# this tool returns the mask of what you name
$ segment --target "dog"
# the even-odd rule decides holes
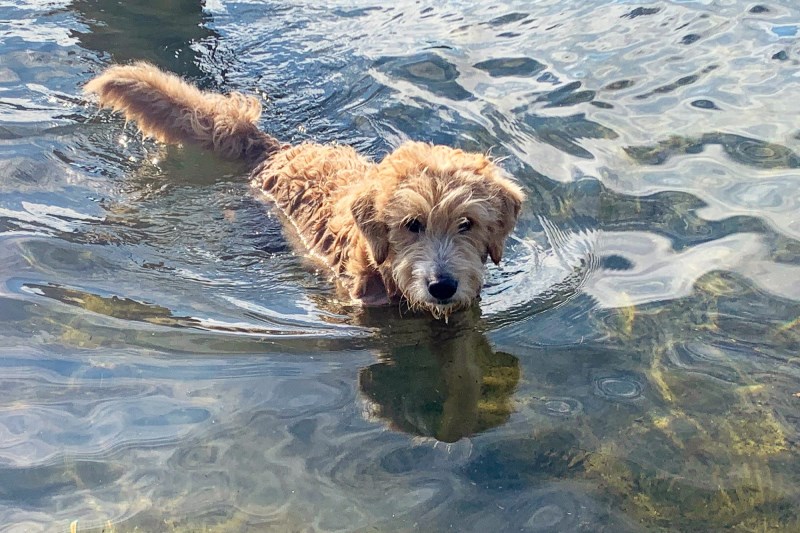
[[[486,155],[420,142],[406,142],[378,162],[370,161],[348,146],[306,142],[295,146],[283,144],[256,126],[262,109],[257,98],[234,92],[226,95],[204,92],[175,75],[144,62],[109,67],[85,85],[84,92],[97,98],[99,105],[123,113],[126,119],[135,122],[144,135],[169,144],[194,143],[226,159],[241,160],[249,164],[251,184],[268,194],[297,231],[308,253],[330,267],[352,299],[368,307],[402,301],[412,310],[427,310],[436,318],[443,318],[478,301],[487,259],[500,264],[507,236],[514,230],[524,198],[523,190]]]

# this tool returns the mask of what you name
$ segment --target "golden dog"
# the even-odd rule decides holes
[[[352,298],[366,305],[379,305],[403,299],[411,309],[425,308],[438,318],[470,305],[479,297],[487,258],[499,264],[507,237],[514,228],[524,196],[520,188],[484,155],[417,142],[405,143],[378,163],[366,159],[347,146],[306,143],[295,146],[283,145],[255,125],[262,110],[257,99],[237,93],[226,95],[205,93],[172,74],[166,73],[147,63],[111,67],[85,85],[85,92],[97,95],[101,105],[123,113],[127,119],[135,121],[142,133],[165,143],[194,143],[228,159],[242,159],[251,165],[252,184],[269,194],[295,227],[308,251],[330,267]]]

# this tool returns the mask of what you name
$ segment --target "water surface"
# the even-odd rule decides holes
[[[800,363],[800,129],[799,9],[794,2],[504,2],[437,3],[188,1],[146,2],[0,1],[0,480],[0,527],[5,531],[134,531],[686,531],[800,529]],[[264,101],[263,127],[285,141],[344,142],[377,159],[408,138],[492,153],[517,178],[529,197],[502,269],[490,267],[481,306],[443,323],[394,308],[363,311],[337,300],[328,273],[314,271],[289,245],[269,204],[249,191],[244,170],[188,148],[162,147],[81,98],[80,86],[111,63],[143,58],[178,73],[206,89],[257,93]]]

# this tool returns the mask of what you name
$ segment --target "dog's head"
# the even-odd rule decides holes
[[[500,263],[506,238],[514,228],[524,196],[520,188],[510,180],[503,177],[501,170],[485,156],[446,147],[413,142],[405,144],[384,159],[375,169],[376,175],[370,188],[360,192],[353,204],[353,215],[359,228],[366,238],[374,261],[384,273],[388,273],[411,308],[427,308],[435,317],[446,317],[455,310],[469,306],[479,295],[483,282],[484,265],[489,257],[496,264]]]

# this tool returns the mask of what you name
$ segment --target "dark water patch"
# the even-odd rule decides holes
[[[697,99],[699,100],[694,100],[689,104],[692,106],[700,109],[711,110],[721,110],[713,101],[705,99]]]
[[[491,77],[530,77],[536,75],[544,69],[545,65],[533,59],[525,57],[510,57],[487,60],[475,64],[474,67],[487,72]]]
[[[66,460],[63,464],[26,467],[11,467],[5,466],[0,469],[0,500],[7,502],[27,502],[37,505],[41,505],[46,501],[61,494],[89,488],[96,489],[112,484],[124,475],[123,466],[108,462],[79,460],[75,461]]]
[[[604,269],[621,271],[630,270],[634,267],[632,263],[629,259],[619,255],[611,255],[607,256],[604,256],[599,259],[599,266]]]
[[[30,317],[30,315],[27,309],[28,305],[30,305],[22,301],[5,297],[0,297],[0,321],[5,322],[15,322],[22,321]]]
[[[525,13],[515,12],[516,13],[511,13],[494,18],[488,21],[487,24],[495,27],[513,23],[515,22],[519,22],[529,17],[529,15]]]
[[[332,11],[337,16],[345,18],[359,18],[367,16],[372,12],[380,11],[384,8],[378,7],[366,7],[362,8],[346,9],[337,8]]]
[[[577,90],[583,85],[579,82],[574,82],[565,85],[536,99],[539,102],[547,102],[546,107],[566,107],[592,101],[596,95],[595,91],[589,90]]]
[[[785,61],[789,59],[789,57],[786,51],[785,50],[781,50],[773,55],[772,59],[781,61]]]
[[[770,12],[770,10],[767,6],[761,5],[759,4],[754,6],[749,9],[749,13],[756,14],[762,14]]]
[[[555,431],[546,432],[535,432],[531,438],[509,439],[488,446],[466,466],[466,475],[473,482],[486,489],[512,491],[538,484],[547,479],[563,479],[580,472],[586,453],[578,447],[578,439],[567,431]]]
[[[455,100],[463,100],[471,98],[471,94],[458,84],[457,80],[459,73],[456,67],[441,56],[433,53],[427,53],[404,57],[384,57],[375,62],[375,67],[400,80],[407,81],[429,91],[433,94]]]
[[[646,99],[656,95],[671,93],[682,87],[694,84],[700,79],[700,75],[688,75],[680,78],[672,83],[660,86],[650,92],[636,96],[637,99]]]
[[[612,130],[596,122],[587,119],[584,114],[580,114],[564,117],[547,117],[530,114],[526,114],[523,119],[525,124],[532,129],[532,133],[535,138],[568,154],[585,159],[593,159],[594,155],[578,143],[582,139],[615,139],[618,135]]]
[[[632,80],[619,80],[610,83],[603,87],[603,90],[612,91],[627,89],[636,83]]]
[[[672,249],[677,252],[742,231],[761,233],[769,232],[767,225],[757,218],[740,216],[717,221],[709,221],[698,216],[697,211],[704,207],[705,203],[693,195],[681,192],[667,191],[636,198],[620,195],[606,189],[602,193],[602,200],[600,204],[600,215],[604,221],[604,227],[609,230],[617,230],[623,228],[634,228],[639,231],[647,230],[670,238]],[[625,265],[625,258],[618,257],[613,260],[612,264],[621,266]]]
[[[697,140],[683,137],[673,136],[667,140],[658,142],[658,145],[641,147],[626,147],[625,150],[627,154],[640,164],[651,165],[662,165],[674,155],[693,154],[701,153],[703,147],[702,143]]]
[[[437,460],[437,455],[431,447],[425,446],[416,446],[399,448],[381,458],[381,467],[391,474],[402,474],[416,469],[425,470],[429,470],[435,467]]]
[[[538,77],[536,81],[543,83],[549,83],[555,85],[559,84],[561,81],[559,77],[554,74],[550,72],[545,71]]]
[[[702,36],[697,34],[687,34],[681,39],[680,44],[685,45],[689,45],[694,43],[698,41],[702,38]]]
[[[638,7],[622,15],[621,18],[626,18],[633,19],[642,16],[647,16],[656,14],[661,11],[661,8],[652,8]]]
[[[219,47],[219,35],[207,25],[211,19],[200,4],[184,1],[170,2],[170,16],[165,18],[162,7],[143,4],[120,3],[110,0],[91,1],[77,0],[70,3],[69,9],[77,14],[84,27],[71,30],[72,36],[76,38],[82,47],[103,54],[108,54],[117,62],[125,63],[134,60],[147,60],[157,65],[191,78],[206,86],[210,85],[207,75],[199,68],[197,54],[192,46],[204,42],[214,42],[214,49]]]

